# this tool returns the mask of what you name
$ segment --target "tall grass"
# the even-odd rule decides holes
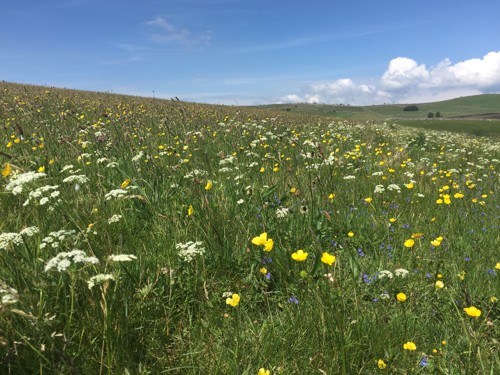
[[[420,132],[378,124],[356,124],[311,116],[70,91],[2,84],[0,104],[1,131],[0,232],[0,370],[6,374],[275,374],[480,373],[493,374],[499,371],[499,276],[498,143],[463,135],[425,130]]]

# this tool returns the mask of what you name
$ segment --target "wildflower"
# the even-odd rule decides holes
[[[94,276],[92,276],[87,282],[89,290],[90,289],[91,289],[96,285],[105,283],[107,281],[111,280],[115,280],[113,275],[109,274],[99,274]]]
[[[405,269],[396,269],[395,271],[395,275],[399,277],[405,278],[409,273],[409,271]]]
[[[205,248],[202,246],[203,242],[198,241],[196,242],[190,241],[186,243],[179,243],[175,245],[176,248],[179,252],[179,256],[184,262],[189,263],[197,256],[205,254]]]
[[[108,258],[109,261],[116,262],[126,262],[131,261],[137,259],[137,256],[130,254],[119,254],[115,255],[110,255]]]
[[[105,194],[105,200],[110,200],[113,198],[117,198],[117,199],[121,198],[127,194],[128,194],[128,191],[123,189],[114,189]]]
[[[259,269],[259,271],[260,273],[265,275],[265,273],[266,275],[268,271],[267,268],[263,267]]]
[[[391,223],[392,223],[396,222],[396,218],[392,217],[394,218],[390,218],[389,221]]]
[[[52,269],[56,267],[59,272],[64,271],[73,263],[83,263],[96,264],[100,261],[95,257],[92,256],[88,257],[86,255],[83,251],[75,249],[69,252],[61,252],[56,256],[50,259],[47,263],[44,270],[47,272]]]
[[[479,317],[481,314],[481,310],[473,306],[471,306],[463,309],[466,313],[468,315],[475,318]]]
[[[404,242],[404,246],[408,248],[412,248],[414,245],[415,241],[412,239],[408,239]]]
[[[299,304],[299,300],[294,296],[292,296],[288,299],[288,303],[297,304]]]
[[[404,349],[410,351],[415,351],[416,349],[417,348],[415,343],[410,341],[408,342],[406,342],[403,346]]]
[[[437,280],[435,284],[435,287],[438,289],[442,289],[444,286],[444,282],[440,280]]]
[[[495,268],[500,270],[500,262],[497,262],[495,266]]]
[[[499,299],[495,296],[491,296],[489,299],[490,303],[496,303],[498,300]]]
[[[364,202],[368,203],[368,204],[372,202],[372,198],[370,197],[367,198],[366,199],[365,197]]]
[[[336,256],[334,255],[329,254],[328,252],[324,252],[322,255],[321,260],[323,263],[330,266],[333,265],[336,259]]]
[[[331,193],[328,197],[330,201],[333,201],[335,199],[336,195],[337,194]]]
[[[125,189],[130,183],[131,179],[127,179],[125,180],[124,180],[120,186],[121,189]]]
[[[187,212],[188,216],[192,216],[194,212],[194,210],[192,206],[193,205],[189,205],[188,210]]]
[[[407,300],[407,295],[406,297],[405,293],[399,292],[401,293],[398,293],[396,297],[399,302],[403,302]]]
[[[122,215],[114,214],[113,216],[108,219],[108,224],[110,224],[118,222],[122,219],[123,216]]]
[[[266,231],[259,236],[255,237],[250,241],[255,245],[259,246],[263,246],[265,251],[271,251],[274,245],[274,241],[270,238],[268,238]]]
[[[427,358],[428,357],[424,356],[423,357],[419,363],[420,366],[424,367],[428,365]]]
[[[12,170],[10,164],[5,164],[1,171],[2,177],[6,178],[7,177],[11,174]]]
[[[390,279],[394,278],[393,277],[393,273],[387,270],[384,270],[380,271],[378,276],[380,280],[386,277]]]
[[[295,194],[297,192],[297,188],[295,187],[291,187],[289,191],[291,194]]]
[[[408,189],[412,189],[414,186],[414,184],[410,182],[411,183],[409,183],[404,186]]]
[[[205,185],[205,190],[207,191],[211,190],[213,186],[213,182],[210,180],[208,180],[206,186]]]
[[[347,233],[348,237],[353,237],[354,236],[354,232],[351,231]]]
[[[266,370],[265,368],[260,368],[257,375],[270,375],[270,370]]]
[[[379,359],[377,362],[377,364],[378,368],[382,370],[386,368],[387,366],[387,364],[383,361],[385,360]]]
[[[285,218],[289,213],[289,209],[285,207],[279,207],[276,211],[276,217],[279,218]]]
[[[232,296],[227,298],[225,303],[229,305],[233,307],[239,306],[238,305],[240,301],[240,296],[237,294],[232,294]]]
[[[300,249],[295,252],[291,254],[292,259],[296,261],[304,261],[307,259],[308,255],[308,253],[303,251],[303,250]]]

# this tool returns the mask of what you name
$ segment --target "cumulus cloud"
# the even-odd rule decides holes
[[[350,77],[327,82],[322,82],[310,84],[302,90],[302,94],[292,94],[281,97],[280,102],[307,102],[349,104],[358,105],[377,104],[393,102],[400,103],[420,102],[449,99],[460,96],[500,92],[500,52],[490,52],[483,57],[470,59],[453,64],[447,57],[436,65],[429,68],[408,57],[398,57],[391,60],[386,70],[376,84],[355,83]]]

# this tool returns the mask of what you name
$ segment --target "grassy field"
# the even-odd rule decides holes
[[[255,108],[313,115],[331,116],[341,119],[360,122],[367,121],[376,121],[381,122],[385,121],[389,123],[418,128],[467,133],[478,136],[487,136],[500,138],[500,94],[486,94],[464,97],[439,102],[418,104],[419,111],[402,111],[406,104],[400,105],[350,106],[341,105],[307,104],[302,103],[296,104],[279,104],[259,106]],[[429,113],[435,115],[438,111],[441,118],[431,119],[427,118]]]
[[[499,374],[500,298],[499,214],[498,195],[500,145],[492,139],[426,129],[419,130],[377,121],[350,122],[313,113],[202,105],[189,103],[0,83],[0,296],[0,373],[5,374],[442,374]]]

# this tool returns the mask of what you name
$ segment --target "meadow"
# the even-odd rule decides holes
[[[182,102],[0,83],[0,373],[5,374],[410,374],[496,374],[500,372],[499,340],[500,334],[499,176],[500,144],[491,138],[372,122],[352,122],[333,117],[264,109],[202,105]]]

